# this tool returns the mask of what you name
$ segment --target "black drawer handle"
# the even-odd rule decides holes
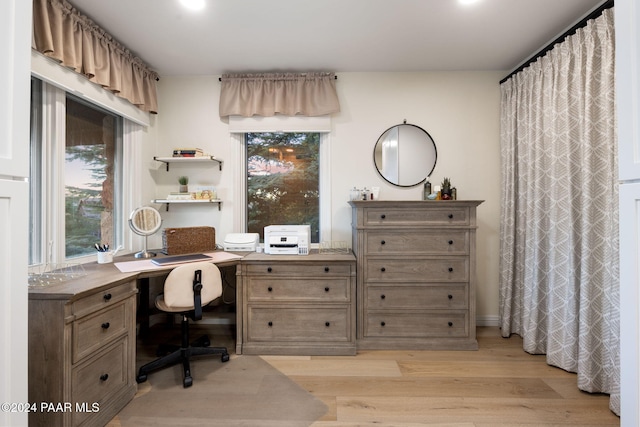
[[[383,239],[380,243],[382,244],[380,245],[385,245],[386,243],[385,239],[384,241]]]
[[[330,322],[326,321],[328,322],[325,322],[325,326],[328,327],[330,326]]]
[[[103,382],[108,380],[109,376],[108,374],[103,374],[100,376],[100,380],[103,381]]]
[[[268,292],[272,292],[273,290],[273,288],[269,286],[268,288]]]
[[[108,322],[104,322],[106,323],[102,323],[101,327],[106,330],[107,329],[110,327],[110,323]]]
[[[450,245],[452,245],[454,243],[453,240],[449,240],[448,243]]]
[[[451,327],[453,326],[453,323],[452,322],[448,322],[448,326]]]
[[[383,327],[387,324],[383,321],[380,323],[381,327]]]
[[[453,268],[451,267],[449,267],[448,270],[449,272],[453,272]]]
[[[387,295],[383,294],[379,297],[384,300],[386,297],[386,296]]]
[[[449,300],[452,300],[453,299],[453,295],[449,294],[448,297]]]
[[[385,213],[384,215],[383,213],[380,217],[381,219],[385,219],[386,217]]]
[[[328,287],[326,287],[324,288],[325,292],[329,292],[330,290],[330,288]]]
[[[385,272],[386,270],[385,266],[384,268],[383,266],[380,270],[382,271],[380,272]]]
[[[268,267],[267,270],[270,274],[272,271],[272,267]]]
[[[109,301],[112,297],[113,296],[109,293],[105,294],[104,294],[103,298],[105,301]]]
[[[449,219],[453,219],[454,215],[453,214],[449,214],[448,217]]]
[[[325,272],[329,272],[330,270],[330,268],[329,267],[325,267],[324,270]]]
[[[273,326],[273,322],[271,321],[269,321],[268,324],[269,327],[272,327]]]

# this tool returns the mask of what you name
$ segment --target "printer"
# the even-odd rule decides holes
[[[310,247],[310,225],[270,225],[264,227],[264,252],[268,254],[308,255]]]
[[[259,233],[231,233],[226,235],[224,240],[223,247],[224,251],[256,251],[259,240]]]

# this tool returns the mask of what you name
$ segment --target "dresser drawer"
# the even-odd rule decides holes
[[[72,303],[72,312],[76,317],[80,317],[92,312],[96,311],[113,304],[137,292],[136,282],[130,282],[128,283],[119,285],[97,293],[87,296]]]
[[[132,309],[125,300],[100,311],[92,315],[87,316],[75,321],[72,328],[73,363],[76,363],[85,357],[91,354],[119,335],[126,334],[131,323]]]
[[[422,225],[469,225],[470,217],[469,209],[465,207],[446,207],[443,203],[442,207],[435,207],[428,209],[400,209],[391,207],[387,208],[365,208],[364,215],[364,227],[370,227],[395,225],[404,227]]]
[[[343,264],[321,263],[320,262],[310,263],[299,262],[293,263],[288,263],[275,260],[271,263],[252,263],[244,266],[245,274],[250,275],[258,275],[266,277],[270,275],[275,276],[317,277],[346,276],[350,276],[352,271],[352,265],[347,263]],[[277,255],[272,256],[277,257]]]
[[[367,286],[365,292],[366,308],[370,310],[387,309],[468,309],[468,286],[464,284],[438,285],[409,285],[377,286]]]
[[[445,230],[422,230],[404,231],[392,230],[386,231],[378,230],[367,233],[365,243],[365,250],[367,254],[419,253],[428,254],[452,254],[465,255],[469,253],[469,232],[465,230],[459,230],[453,229]]]
[[[259,301],[300,301],[309,302],[313,301],[322,302],[348,302],[350,299],[350,278],[333,277],[321,278],[306,278],[303,280],[296,278],[268,277],[264,278],[250,277],[247,281],[247,300],[252,302]]]
[[[100,408],[105,408],[111,397],[127,386],[129,373],[127,367],[128,342],[126,337],[123,338],[107,348],[96,357],[74,368],[71,377],[71,394],[74,407],[73,418],[73,425],[78,425],[92,414],[88,411],[75,411],[75,403],[87,403],[90,409],[93,403],[98,403]]]
[[[250,306],[248,308],[248,341],[261,342],[269,342],[273,341],[299,343],[303,342],[307,343],[324,341],[331,342],[348,342],[351,338],[350,333],[349,310],[347,306],[337,307],[320,307],[316,306],[298,307],[278,307]]]
[[[405,337],[424,338],[447,337],[465,337],[469,335],[468,324],[468,311],[441,311],[409,312],[391,311],[387,312],[379,311],[369,311],[365,317],[364,333],[365,337]]]
[[[365,272],[364,281],[373,280],[395,282],[411,281],[424,282],[468,281],[469,275],[469,262],[468,258],[462,257],[438,258],[396,259],[391,258],[379,259],[370,257],[366,259]]]

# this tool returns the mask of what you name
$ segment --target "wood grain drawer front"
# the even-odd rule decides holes
[[[366,306],[368,310],[387,309],[468,309],[468,286],[465,284],[453,284],[451,285],[425,285],[417,286],[405,285],[383,286],[366,286]]]
[[[463,207],[448,207],[444,206],[430,209],[407,209],[381,208],[366,208],[364,215],[364,226],[396,225],[405,226],[428,225],[468,225],[470,220],[469,208]]]
[[[345,307],[319,307],[315,306],[305,307],[274,307],[248,306],[248,341],[259,341],[272,342],[276,341],[296,343],[305,342],[348,342],[351,338],[349,330],[349,310]]]
[[[314,301],[321,302],[348,302],[350,299],[350,279],[338,277],[330,278],[306,278],[302,279],[294,278],[269,277],[265,278],[249,278],[247,281],[247,299],[252,302],[261,301],[299,301],[310,302]]]
[[[468,311],[449,311],[401,312],[397,311],[391,312],[369,311],[365,319],[365,337],[407,337],[424,338],[447,337],[468,337]]]
[[[430,282],[468,281],[469,275],[469,262],[468,258],[460,257],[452,257],[448,258],[421,258],[412,260],[410,259],[385,259],[367,258],[365,269],[365,281],[374,280],[380,281],[399,282],[407,281]]]
[[[334,264],[330,263],[322,264],[318,262],[314,263],[298,263],[272,262],[274,263],[249,264],[245,266],[245,271],[247,275],[276,276],[314,277],[350,276],[352,271],[352,264]]]
[[[76,402],[85,402],[89,405],[95,402],[101,407],[105,407],[110,398],[128,384],[127,354],[129,344],[126,337],[123,338],[107,348],[99,355],[78,366],[72,370],[71,391],[74,409]],[[92,414],[89,412],[73,411],[73,425],[78,425]]]
[[[73,323],[73,363],[76,363],[85,357],[93,353],[116,337],[126,333],[131,322],[131,307],[127,307],[127,301],[121,301],[121,302],[107,309],[102,310],[94,314],[78,320]]]
[[[393,231],[372,231],[366,234],[365,248],[366,254],[386,254],[418,252],[425,254],[452,254],[465,255],[469,253],[469,232],[466,230],[425,230],[403,231],[391,230]]]
[[[92,312],[96,311],[114,304],[133,293],[137,293],[137,289],[135,281],[121,285],[116,286],[80,299],[72,303],[72,312],[76,317],[80,317]]]

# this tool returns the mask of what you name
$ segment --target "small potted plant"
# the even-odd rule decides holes
[[[442,182],[441,187],[441,199],[444,200],[451,200],[451,183],[449,178],[445,177]]]
[[[178,179],[179,185],[180,183],[179,191],[182,193],[188,193],[188,186],[189,178],[186,176],[180,176]]]

